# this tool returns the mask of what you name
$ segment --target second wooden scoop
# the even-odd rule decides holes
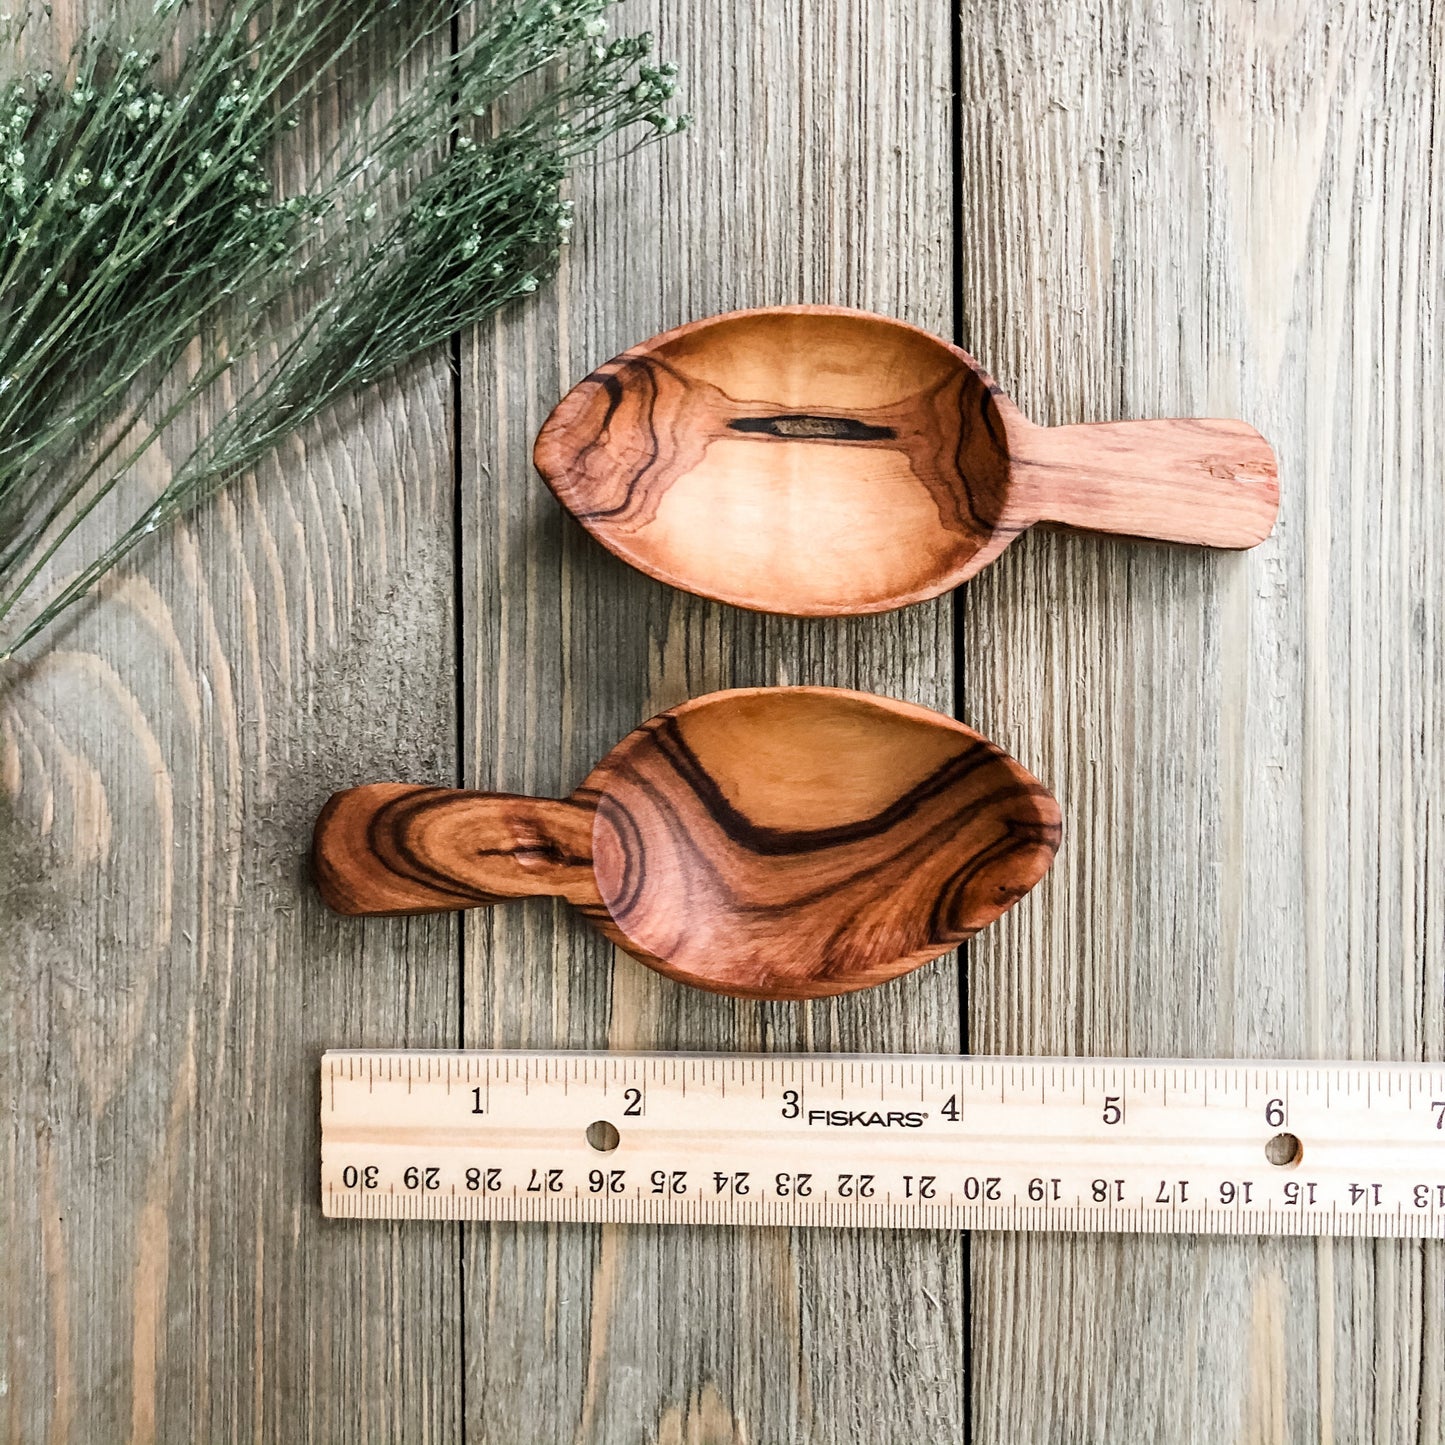
[[[1032,424],[969,354],[914,326],[865,312],[799,305],[709,317],[639,344],[580,381],[557,406],[536,440],[535,464],[562,504],[604,545],[644,572],[679,588],[751,609],[809,616],[878,612],[935,596],[975,574],[1036,521],[1226,549],[1253,546],[1271,531],[1278,501],[1275,457],[1264,437],[1241,421],[1207,419],[1115,422],[1049,427]]]
[[[674,979],[724,994],[785,1000],[830,995],[881,983],[937,957],[997,918],[1035,884],[1052,863],[1060,838],[1059,810],[1050,792],[1007,754],[955,720],[913,705],[845,690],[805,687],[721,691],[672,708],[627,735],[567,800],[549,800],[383,782],[333,795],[315,824],[314,871],[324,899],[347,914],[395,914],[460,909],[534,895],[564,896],[620,948]]]

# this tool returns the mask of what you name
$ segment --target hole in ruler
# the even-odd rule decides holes
[[[589,1125],[584,1134],[590,1146],[598,1152],[610,1152],[616,1149],[620,1142],[620,1135],[615,1126],[608,1121],[598,1120]]]
[[[1283,1132],[1271,1138],[1266,1144],[1265,1149],[1266,1157],[1271,1164],[1278,1166],[1288,1166],[1298,1163],[1302,1156],[1303,1148],[1300,1139],[1292,1133]]]

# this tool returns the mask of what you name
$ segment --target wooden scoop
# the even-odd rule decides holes
[[[390,783],[355,788],[333,795],[316,821],[314,871],[325,902],[344,914],[395,914],[459,909],[536,895],[563,896],[619,947],[670,977],[708,990],[746,997],[793,999],[838,994],[883,982],[933,959],[997,918],[1039,880],[1054,858],[1060,835],[1059,810],[1050,792],[1004,752],[962,724],[918,706],[850,691],[799,686],[714,692],[662,713],[624,738],[570,797],[562,801]]]
[[[1238,420],[1175,420],[1040,427],[1029,422],[968,353],[911,325],[869,313],[826,307],[783,307],[719,315],[667,332],[622,354],[579,383],[559,404],[537,438],[534,462],[561,503],[604,545],[642,571],[676,587],[747,608],[806,616],[880,612],[934,596],[972,577],[1035,521],[1226,549],[1250,547],[1269,535],[1278,508],[1277,469],[1272,449],[1258,432]]]

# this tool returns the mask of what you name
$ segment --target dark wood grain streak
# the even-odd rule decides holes
[[[1272,527],[1278,496],[1273,454],[1261,435],[1242,423],[1194,419],[1047,429],[1031,424],[968,353],[916,327],[844,308],[794,306],[730,313],[685,325],[635,346],[592,373],[559,403],[536,441],[535,464],[561,502],[602,543],[658,579],[741,607],[811,615],[882,611],[936,595],[978,573],[1018,534],[1040,520],[1157,539],[1229,547],[1254,546]]]
[[[332,909],[343,914],[372,916],[451,911],[525,897],[560,896],[579,904],[598,902],[592,875],[590,840],[593,810],[590,804],[448,788],[382,783],[343,790],[329,798],[314,826],[312,870],[321,894]]]
[[[1057,807],[1048,791],[998,748],[949,718],[909,705],[839,689],[740,689],[694,700],[649,721],[622,740],[567,801],[376,783],[336,794],[316,821],[313,855],[317,884],[331,907],[351,915],[443,911],[529,896],[565,896],[625,952],[677,980],[744,998],[824,997],[881,983],[934,958],[989,924],[1027,892],[1051,864],[1061,834]]]
[[[822,439],[840,441],[874,441],[895,439],[897,435],[895,428],[867,423],[853,417],[834,417],[815,414],[787,413],[768,417],[739,417],[726,424],[731,431],[787,439]]]

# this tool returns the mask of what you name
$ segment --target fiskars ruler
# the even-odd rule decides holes
[[[334,1217],[1027,1230],[1445,1237],[1445,1064],[889,1056],[759,1056],[538,1052],[337,1051],[325,1054],[321,1071],[322,1209]]]

